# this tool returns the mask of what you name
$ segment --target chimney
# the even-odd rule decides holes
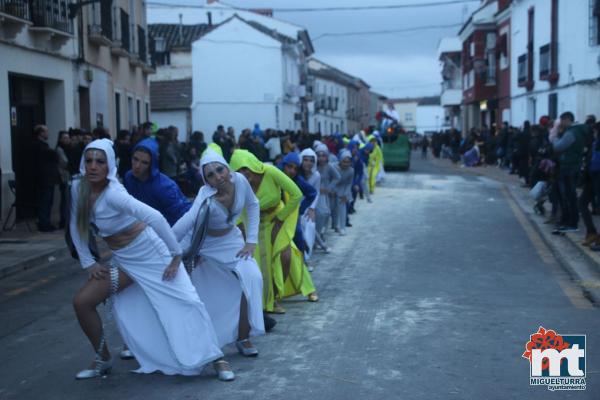
[[[180,13],[179,16],[179,44],[182,45],[183,43],[183,24],[182,20],[183,18],[183,14]]]
[[[209,12],[207,12],[207,16],[208,26],[211,27],[212,27],[212,14],[209,10]]]

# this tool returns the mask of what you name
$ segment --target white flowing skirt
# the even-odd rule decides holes
[[[242,233],[236,226],[228,234],[218,237],[206,236],[199,252],[201,259],[200,263],[193,271],[191,276],[192,281],[212,320],[220,347],[237,341],[239,322],[241,294],[245,295],[248,306],[248,318],[250,326],[250,336],[256,336],[265,334],[264,326],[262,298],[263,280],[261,272],[254,258],[242,259],[235,256],[242,249],[245,243]]]
[[[204,305],[200,299],[182,263],[175,278],[170,281],[163,281],[162,277],[166,267],[172,259],[165,244],[149,226],[129,245],[113,252],[113,261],[135,282],[116,295],[114,304],[115,316],[122,337],[141,367],[134,372],[149,373],[160,371],[165,374],[199,375],[204,365],[223,356],[210,318]]]

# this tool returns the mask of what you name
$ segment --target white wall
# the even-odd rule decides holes
[[[172,125],[178,128],[178,142],[186,142],[188,139],[188,130],[191,128],[189,118],[189,112],[185,110],[176,110],[172,111],[152,111],[152,121],[158,125],[161,129]]]
[[[417,106],[416,113],[416,132],[422,134],[429,131],[439,131],[444,123],[445,116],[443,106],[437,105],[426,106]]]
[[[201,130],[209,137],[219,124],[226,126],[233,126],[238,133],[245,128],[252,128],[257,121],[264,128],[272,128],[287,129],[295,124],[292,111],[299,112],[299,105],[284,104],[284,70],[281,43],[258,31],[239,19],[233,19],[192,44],[193,76],[192,130]]]
[[[149,81],[156,81],[175,80],[192,78],[192,56],[191,51],[189,51],[170,52],[170,65],[165,65],[157,66],[155,74],[149,75]]]

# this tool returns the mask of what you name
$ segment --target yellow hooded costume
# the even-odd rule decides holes
[[[368,163],[368,180],[369,190],[371,194],[374,193],[377,177],[383,164],[383,153],[381,149],[375,136],[370,134],[367,139],[374,147],[372,152],[370,153]]]
[[[301,293],[306,296],[316,291],[300,250],[296,246],[293,241],[302,194],[296,184],[284,173],[274,166],[262,163],[251,153],[246,150],[238,149],[233,152],[230,162],[231,169],[237,171],[242,168],[246,168],[255,173],[264,176],[255,194],[259,201],[261,212],[258,244],[253,255],[260,266],[263,277],[263,306],[266,311],[273,311],[275,301],[287,297]],[[291,247],[290,273],[287,279],[284,283],[281,255],[288,247]],[[282,226],[273,240],[272,236],[273,229],[277,220],[282,221]],[[285,196],[282,202],[282,191]]]

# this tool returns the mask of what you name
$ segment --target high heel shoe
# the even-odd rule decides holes
[[[245,340],[240,340],[236,342],[236,346],[239,353],[245,357],[257,357],[259,353],[257,349],[251,343],[248,339],[243,339]],[[250,343],[251,347],[247,347],[243,345],[247,343]]]
[[[107,375],[111,372],[113,364],[113,358],[105,361],[99,360],[100,361],[95,361],[96,367],[95,369],[86,369],[81,371],[77,373],[75,378],[78,380],[88,379],[97,377]]]
[[[220,359],[222,360],[217,360],[213,362],[213,366],[218,375],[218,379],[222,381],[233,381],[235,378],[235,374],[229,369],[230,370],[219,369],[218,366],[220,365],[224,366],[229,367],[229,363],[227,361]]]

